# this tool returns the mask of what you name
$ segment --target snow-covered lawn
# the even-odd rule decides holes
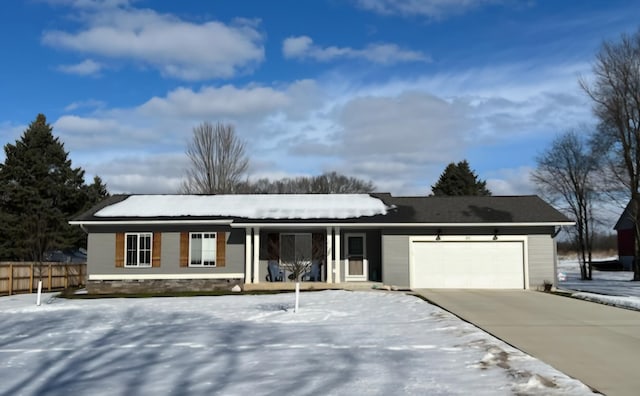
[[[293,294],[132,299],[66,300],[47,296],[42,307],[35,306],[35,295],[0,297],[0,379],[2,394],[42,395],[140,395],[144,394],[207,395],[215,394],[230,395],[502,395],[514,394],[547,395],[572,395],[591,394],[587,387],[533,358],[507,345],[448,313],[415,297],[398,292],[371,291],[367,292],[324,291],[302,293],[300,313],[292,313]]]
[[[558,288],[562,290],[577,291],[571,295],[577,298],[604,303],[612,305],[640,310],[640,282],[632,282],[633,276],[633,272],[627,271],[603,271],[593,270],[591,281],[584,281],[580,279],[580,273],[577,260],[569,259],[563,259],[558,261],[558,272],[563,274],[567,277],[565,281],[559,281]]]

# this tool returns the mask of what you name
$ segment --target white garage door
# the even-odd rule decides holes
[[[523,259],[524,243],[520,241],[413,241],[411,246],[413,271],[412,288],[483,288],[506,289],[524,289],[524,263]]]

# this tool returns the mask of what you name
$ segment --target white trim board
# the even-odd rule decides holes
[[[162,224],[177,225],[183,224],[187,225],[196,224],[227,225],[231,225],[232,220],[124,220],[120,221],[116,220],[102,220],[100,221],[69,221],[69,225],[164,225]]]
[[[520,223],[516,222],[510,223],[506,222],[498,223],[484,223],[480,222],[472,223],[368,223],[364,222],[360,223],[310,223],[306,222],[294,223],[234,223],[229,224],[233,228],[257,227],[270,228],[309,228],[332,227],[340,227],[344,229],[355,228],[415,228],[462,227],[525,227],[548,226],[564,226],[575,225],[575,222],[524,222]]]
[[[355,228],[406,228],[415,227],[419,228],[442,227],[523,227],[546,226],[574,226],[575,222],[523,222],[482,223],[480,222],[472,223],[368,223],[364,222],[360,223],[306,222],[284,223],[270,222],[252,223],[235,222],[232,220],[204,220],[123,220],[79,221],[69,221],[68,224],[73,225],[89,226],[96,225],[161,225],[165,224],[170,225],[190,225],[195,224],[228,225],[233,228],[269,227],[286,228],[317,228],[332,227]]]
[[[213,274],[199,273],[193,273],[191,274],[90,274],[87,280],[95,281],[106,280],[104,281],[113,280],[173,280],[206,279],[232,279],[240,278],[244,279],[245,275],[244,273],[217,273]]]

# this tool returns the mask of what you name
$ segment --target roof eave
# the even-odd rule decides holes
[[[561,222],[531,222],[511,223],[507,222],[467,223],[387,223],[383,222],[377,223],[373,223],[361,222],[357,223],[343,222],[308,222],[286,223],[271,222],[257,223],[248,223],[238,222],[231,224],[232,228],[269,227],[282,227],[301,228],[331,226],[341,227],[360,228],[384,227],[389,228],[431,227],[509,227],[556,226],[574,226],[576,222]]]
[[[91,226],[96,225],[162,225],[191,224],[200,224],[223,225],[231,225],[234,221],[229,219],[220,220],[201,219],[197,220],[85,220],[69,221],[69,225]]]
[[[113,220],[69,221],[69,225],[92,226],[115,225],[190,225],[194,224],[205,225],[228,225],[233,228],[258,228],[262,227],[297,228],[322,227],[377,228],[400,228],[423,227],[513,227],[552,226],[574,226],[576,222],[494,222],[472,223],[414,223],[360,222],[342,222],[338,221],[332,222],[311,222],[307,221],[291,222],[235,222],[232,220],[223,219],[225,220],[192,219],[194,220]]]

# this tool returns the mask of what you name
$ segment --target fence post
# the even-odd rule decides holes
[[[52,289],[52,265],[51,262],[48,266],[48,289],[50,293]]]
[[[34,265],[35,264],[31,263],[30,268],[29,288],[29,293],[32,293],[33,291],[34,272]]]
[[[13,264],[9,264],[9,270],[8,289],[9,295],[12,295],[13,285]]]
[[[68,264],[65,264],[64,271],[64,288],[67,289],[69,284],[68,278],[69,278]]]

